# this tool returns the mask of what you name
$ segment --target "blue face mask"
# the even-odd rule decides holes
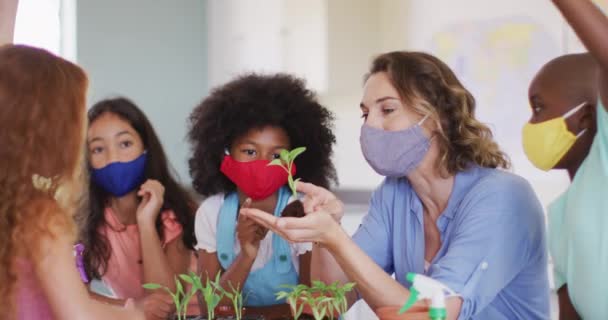
[[[144,182],[145,176],[145,170],[147,159],[147,154],[145,151],[140,157],[128,162],[113,162],[102,168],[98,169],[92,169],[91,176],[92,181],[107,192],[116,197],[121,197],[134,190],[140,186]]]

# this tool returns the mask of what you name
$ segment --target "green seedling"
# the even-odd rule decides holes
[[[214,286],[216,286],[216,289],[220,291],[226,297],[231,301],[235,314],[235,320],[242,320],[243,304],[243,299],[242,290],[240,290],[240,286],[238,284],[236,288],[230,282],[230,291],[226,290],[219,285],[219,283],[214,283]]]
[[[309,305],[315,320],[320,320],[327,316],[331,319],[334,319],[335,314],[341,315],[347,312],[348,304],[346,294],[354,289],[355,283],[348,283],[342,286],[337,282],[328,285],[320,281],[313,281],[311,288],[303,284],[295,285],[284,285],[283,287],[291,290],[282,291],[277,293],[277,300],[286,299],[291,309],[295,320],[298,320],[303,311],[304,305]]]
[[[300,179],[299,178],[294,180],[292,174],[292,170],[293,164],[296,158],[301,154],[306,151],[306,147],[299,147],[289,151],[285,149],[280,151],[280,158],[272,161],[267,165],[272,166],[279,166],[283,168],[288,174],[288,184],[291,190],[295,199],[297,197],[296,184]]]
[[[215,315],[215,310],[224,296],[224,293],[219,284],[220,282],[220,273],[218,272],[214,280],[212,282],[208,276],[206,280],[204,287],[202,284],[201,277],[197,276],[192,273],[194,282],[192,287],[201,292],[207,308],[207,319],[214,319]]]
[[[311,295],[308,295],[301,298],[303,302],[307,303],[311,308],[313,316],[315,320],[323,320],[328,310],[328,306],[332,299],[332,297],[320,296],[315,297]]]
[[[175,276],[176,291],[174,292],[168,288],[159,284],[152,283],[148,283],[143,285],[144,288],[150,290],[156,290],[161,289],[167,292],[171,296],[173,301],[176,308],[176,314],[178,320],[185,320],[187,315],[187,307],[189,302],[193,295],[192,290],[186,294],[184,290],[183,286],[180,280]]]
[[[277,300],[281,300],[285,299],[290,307],[295,320],[298,320],[301,315],[303,311],[304,306],[303,302],[298,304],[300,297],[306,296],[306,291],[309,290],[309,287],[302,284],[293,286],[291,285],[284,285],[280,286],[288,289],[292,289],[287,291],[281,291],[276,294]]]
[[[340,314],[345,314],[348,310],[348,306],[347,293],[353,290],[355,283],[348,283],[342,286],[340,286],[338,281],[337,281],[328,286],[325,286],[324,291],[325,289],[326,294],[330,295],[334,298],[332,302],[332,306],[330,307],[331,311],[335,310]]]

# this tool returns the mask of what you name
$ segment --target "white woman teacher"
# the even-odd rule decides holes
[[[542,208],[531,187],[524,179],[506,171],[509,161],[493,140],[491,130],[474,118],[475,101],[447,65],[431,55],[418,52],[391,52],[375,57],[367,76],[360,106],[363,118],[360,141],[363,154],[370,166],[386,178],[371,197],[369,212],[352,238],[339,225],[344,212],[343,205],[329,190],[300,182],[297,187],[304,195],[306,216],[302,218],[281,218],[253,209],[242,209],[242,213],[294,242],[315,242],[312,261],[312,277],[326,281],[356,282],[357,294],[350,297],[352,303],[358,297],[363,298],[373,309],[403,305],[410,295],[406,274],[410,272],[427,275],[458,293],[446,300],[448,319],[549,319],[549,296],[544,218]],[[428,302],[420,301],[418,307],[425,308]]]

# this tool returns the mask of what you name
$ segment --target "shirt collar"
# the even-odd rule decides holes
[[[452,220],[456,213],[456,209],[469,188],[470,184],[474,181],[479,169],[477,166],[472,165],[471,167],[459,172],[455,175],[453,188],[449,198],[447,206],[439,218],[440,220],[443,217]],[[422,203],[417,194],[406,179],[406,181],[410,187],[410,212],[416,215],[420,223],[422,223],[423,208]]]

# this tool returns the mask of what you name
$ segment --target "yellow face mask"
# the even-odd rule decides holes
[[[577,139],[585,133],[586,129],[582,131],[576,136],[567,129],[566,119],[584,107],[587,103],[583,102],[562,116],[536,124],[526,123],[523,129],[523,145],[525,153],[529,160],[538,168],[545,171],[552,169],[559,162],[575,143]]]

